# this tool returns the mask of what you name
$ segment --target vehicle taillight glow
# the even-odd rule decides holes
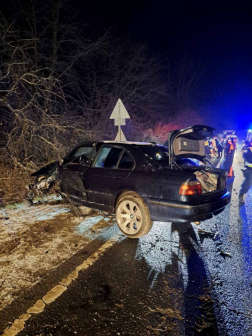
[[[189,181],[191,182],[187,182],[181,185],[179,192],[179,194],[184,196],[188,195],[191,195],[202,194],[202,188],[200,182],[196,181]]]

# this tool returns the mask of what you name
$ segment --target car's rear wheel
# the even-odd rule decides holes
[[[130,238],[138,238],[148,233],[152,227],[153,223],[151,220],[149,210],[146,204],[142,198],[138,194],[131,192],[133,193],[127,193],[122,195],[119,199],[116,205],[116,218],[117,224],[119,228],[124,234]]]

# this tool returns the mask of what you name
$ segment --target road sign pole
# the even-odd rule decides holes
[[[121,141],[121,109],[120,111],[121,105],[119,101],[118,114],[118,127],[119,141]]]

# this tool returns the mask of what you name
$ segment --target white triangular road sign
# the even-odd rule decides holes
[[[126,119],[130,118],[130,117],[126,109],[121,100],[122,99],[118,99],[118,100],[114,109],[110,117],[110,119],[118,119],[119,117],[122,118]]]
[[[116,139],[115,137],[115,141],[127,141],[124,134],[122,130],[120,128],[120,130],[117,134]]]

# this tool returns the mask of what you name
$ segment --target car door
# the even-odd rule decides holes
[[[59,177],[61,181],[61,187],[63,192],[69,196],[74,200],[78,201],[85,201],[87,198],[87,196],[84,184],[85,175],[90,166],[92,159],[96,154],[96,150],[95,146],[90,145],[86,146],[85,145],[79,147],[59,168]]]
[[[88,171],[86,175],[85,181],[85,185],[87,192],[87,198],[88,202],[93,202],[107,206],[113,208],[116,195],[119,191],[126,188],[127,184],[126,180],[129,175],[134,168],[135,164],[134,158],[123,148],[119,146],[107,145],[103,145],[100,150],[94,163]]]

